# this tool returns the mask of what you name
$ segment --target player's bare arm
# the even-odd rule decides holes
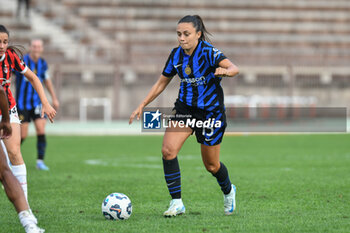
[[[142,102],[134,111],[131,115],[129,120],[129,124],[131,124],[136,115],[137,119],[138,121],[142,112],[143,108],[153,101],[156,97],[160,95],[170,82],[173,79],[171,78],[166,77],[163,75],[162,74],[156,83],[155,83],[148,94]]]
[[[51,106],[47,99],[42,85],[38,77],[29,69],[24,73],[25,76],[29,81],[37,92],[39,96],[42,103],[42,116],[43,118],[45,113],[52,123],[56,114],[56,110]]]
[[[216,76],[227,77],[233,77],[239,73],[239,71],[238,67],[233,64],[230,60],[226,58],[227,59],[222,60],[219,64],[219,66],[215,71],[214,75]]]
[[[59,102],[53,87],[52,82],[50,79],[45,79],[47,80],[44,80],[45,85],[50,94],[52,98],[52,104],[53,108],[57,111],[59,108]]]

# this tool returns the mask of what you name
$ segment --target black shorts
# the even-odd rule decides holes
[[[31,122],[31,120],[35,121],[37,119],[41,118],[41,109],[42,109],[41,105],[38,105],[36,108],[28,110],[20,110],[18,109],[19,118],[21,121],[22,122]]]
[[[173,112],[174,117],[170,120],[177,121],[181,121],[188,122],[188,125],[195,133],[198,143],[210,146],[217,145],[221,143],[225,130],[227,125],[226,120],[225,110],[207,111],[193,107],[191,107],[178,100],[177,100],[174,107]]]

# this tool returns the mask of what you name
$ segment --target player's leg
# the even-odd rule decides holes
[[[20,126],[21,130],[21,144],[23,143],[26,138],[28,134],[29,122],[26,122],[22,121]]]
[[[226,127],[226,119],[225,112],[220,111],[216,112],[207,112],[205,119],[216,119],[212,127],[197,129],[195,131],[197,140],[201,145],[201,149],[202,159],[204,164],[206,168],[217,180],[218,184],[219,184],[224,195],[224,206],[225,214],[228,215],[232,214],[236,206],[235,201],[236,187],[231,183],[226,166],[220,161],[220,146]]]
[[[7,163],[3,147],[0,147],[0,179],[4,187],[6,193],[9,199],[14,205],[18,213],[24,210],[30,209],[29,208],[26,199],[25,199],[23,191],[18,181],[13,174]]]
[[[6,139],[3,140],[5,144],[11,164],[12,164],[12,171],[14,175],[18,180],[21,185],[25,195],[25,196],[27,200],[27,174],[26,167],[23,160],[20,148],[21,137],[20,128],[20,124],[18,123],[11,123],[12,131],[12,135],[10,138]]]
[[[209,146],[201,144],[201,149],[202,159],[206,168],[217,180],[218,184],[219,184],[224,195],[224,210],[226,215],[232,214],[235,209],[236,205],[235,198],[236,191],[236,187],[231,183],[226,166],[221,162],[219,158],[220,154],[220,145]]]
[[[40,170],[49,170],[49,168],[45,165],[44,160],[47,143],[46,142],[45,129],[46,123],[46,119],[44,118],[38,118],[34,120],[34,123],[37,135],[37,168]]]
[[[26,13],[26,14],[27,19],[30,15],[29,16],[30,4],[30,0],[25,0],[26,9],[25,7]]]
[[[220,161],[220,144],[218,145],[211,146],[203,145],[202,143],[201,148],[202,159],[206,169],[209,172],[215,177],[216,177],[217,181],[221,188],[222,192],[226,195],[231,191],[231,184],[226,166],[221,162]]]
[[[20,184],[11,171],[7,164],[4,151],[2,147],[0,147],[0,180],[4,187],[6,193],[9,199],[14,205],[19,217],[21,223],[27,232],[44,232],[44,230],[37,227],[37,220],[30,209],[25,197],[22,189]]]
[[[219,160],[220,152],[220,143],[219,145],[209,146],[201,144],[201,149],[202,159],[206,169],[207,169],[207,171],[213,174],[216,174],[220,168],[220,158]]]
[[[18,117],[20,121],[21,135],[21,145],[24,142],[28,135],[28,131],[30,120],[31,122],[30,114],[30,110],[22,109],[17,109],[18,113]]]
[[[16,16],[19,17],[20,17],[20,13],[21,7],[23,0],[17,0],[17,5]]]
[[[176,127],[174,128],[167,128],[163,140],[162,150],[163,160],[163,166],[165,178],[169,192],[172,198],[169,209],[162,214],[166,217],[176,216],[185,212],[185,208],[182,202],[181,195],[181,176],[179,164],[177,159],[177,155],[185,141],[192,133],[192,128],[180,128]]]

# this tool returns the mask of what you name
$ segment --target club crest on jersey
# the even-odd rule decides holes
[[[6,65],[4,65],[4,70],[3,68],[4,73],[8,73],[8,69]]]
[[[190,75],[192,71],[191,68],[187,65],[185,69],[185,73],[188,75]]]

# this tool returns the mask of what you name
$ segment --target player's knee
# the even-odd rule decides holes
[[[17,157],[20,153],[20,149],[18,148],[7,148],[8,155],[13,158],[13,157]]]
[[[162,149],[162,153],[163,159],[168,160],[174,159],[176,157],[176,153],[171,148],[167,146],[163,146]]]
[[[209,172],[213,174],[216,174],[220,167],[220,164],[208,163],[210,164],[205,164],[206,170]]]
[[[23,160],[21,155],[20,146],[16,147],[18,148],[14,147],[7,147],[7,149],[8,155],[10,159],[12,164],[16,165],[22,163],[22,159]]]

